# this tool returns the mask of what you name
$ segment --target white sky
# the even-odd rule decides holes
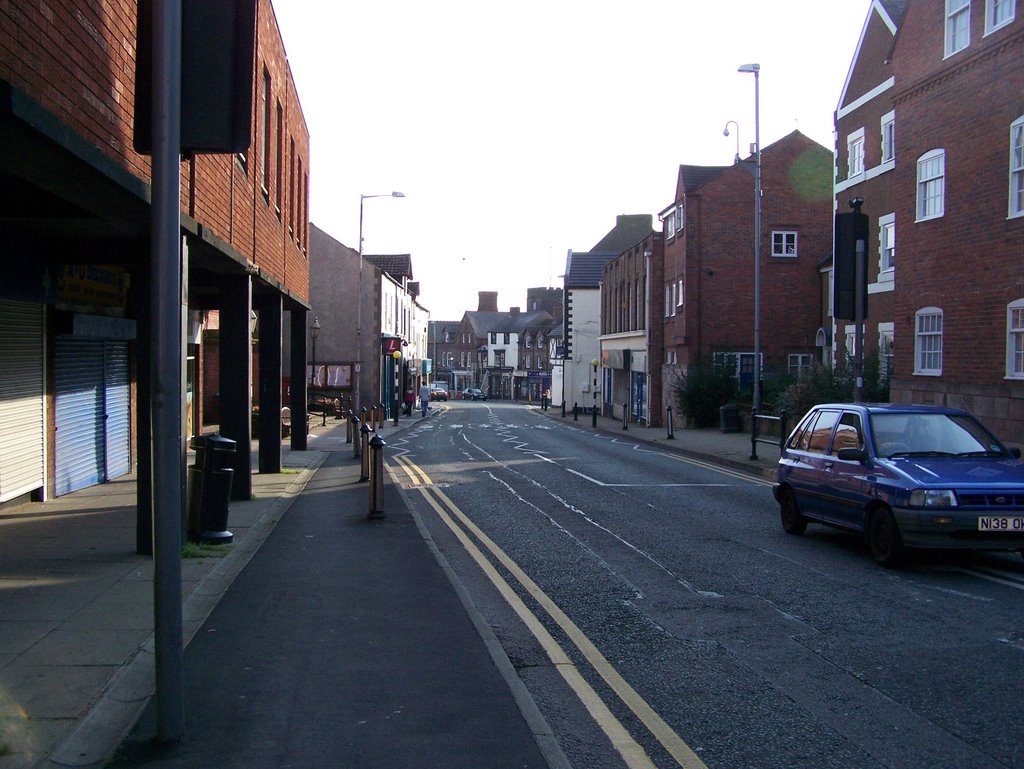
[[[673,202],[678,165],[730,165],[736,152],[736,134],[722,135],[727,120],[738,122],[742,156],[754,140],[754,76],[735,71],[742,63],[760,63],[760,133],[763,147],[797,129],[832,150],[832,118],[871,0],[521,0],[375,0],[331,2],[273,0],[311,138],[310,211],[313,223],[348,246],[357,247],[360,196],[403,191],[405,199],[379,198],[364,201],[364,253],[410,253],[423,304],[435,320],[456,320],[477,306],[477,291],[498,291],[499,309],[525,305],[527,287],[560,285],[567,249],[588,250],[613,227],[617,214],[655,214]]]

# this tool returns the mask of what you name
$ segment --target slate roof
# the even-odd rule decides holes
[[[609,251],[576,252],[569,252],[564,280],[565,289],[599,288],[604,265],[619,256],[622,251]]]
[[[653,218],[649,213],[639,215],[617,215],[615,227],[611,230],[596,244],[591,248],[589,252],[613,252],[617,256],[646,238],[654,232],[653,225]]]
[[[680,165],[680,173],[686,193],[691,193],[695,192],[704,185],[716,179],[734,166],[706,166]]]
[[[889,15],[893,22],[899,25],[902,21],[908,0],[879,0],[881,4]]]
[[[550,314],[545,311],[539,311],[512,313],[507,311],[491,312],[487,311],[467,311],[465,314],[470,323],[475,337],[484,337],[491,333],[522,333],[528,328],[537,326],[544,322],[550,323],[553,319]]]
[[[364,255],[364,259],[371,264],[386,273],[399,282],[404,278],[411,280],[413,279],[413,274],[410,254],[397,254],[395,255]]]

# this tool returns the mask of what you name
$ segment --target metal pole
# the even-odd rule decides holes
[[[354,405],[355,411],[359,413],[361,402],[362,370],[363,350],[361,336],[362,327],[363,265],[363,213],[365,196],[360,195],[358,255],[359,261],[358,267],[357,298],[357,321],[356,338],[357,342],[354,378],[355,390]]]
[[[673,408],[671,404],[667,406],[667,439],[672,440],[676,437],[674,435],[673,414]]]
[[[628,401],[623,403],[623,421],[622,430],[628,430]]]
[[[154,632],[156,681],[157,739],[162,742],[180,741],[184,733],[184,664],[181,583],[181,561],[183,506],[182,485],[185,461],[182,345],[185,295],[183,289],[182,243],[180,223],[181,29],[182,0],[155,0],[153,5],[152,136],[152,245],[154,265],[152,289],[153,329],[151,353],[152,405],[152,454],[154,557]]]
[[[369,480],[369,438],[371,431],[370,426],[364,423],[361,428],[361,467],[360,482]]]
[[[369,442],[372,459],[371,481],[369,489],[368,519],[381,519],[385,517],[382,507],[383,485],[383,449],[385,442],[379,435],[375,435]]]
[[[353,415],[351,418],[351,426],[350,430],[352,439],[353,449],[353,458],[357,458],[360,456],[361,440],[360,426],[361,422],[360,417]]]
[[[759,66],[755,65],[754,73],[755,87],[755,135],[756,157],[755,186],[756,184],[755,203],[754,288],[754,378],[753,408],[757,410],[761,408],[762,389],[761,384],[761,314],[760,310],[761,302],[760,274],[761,256],[761,213],[762,185],[761,148],[759,136]]]
[[[863,402],[863,339],[865,307],[865,276],[866,244],[863,239],[857,239],[855,247],[855,346],[854,365],[855,385],[854,398],[855,402]]]

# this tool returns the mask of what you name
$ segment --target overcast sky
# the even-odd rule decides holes
[[[760,132],[763,147],[797,129],[831,150],[833,116],[871,0],[586,0],[521,0],[513,4],[479,0],[377,0],[322,3],[309,0],[273,0],[311,139],[310,212],[314,224],[345,244],[357,248],[360,196],[404,192],[404,200],[387,197],[365,200],[364,253],[410,253],[423,304],[435,320],[456,320],[477,305],[477,291],[498,291],[499,309],[525,305],[527,287],[560,285],[568,249],[586,251],[614,226],[616,214],[656,214],[673,202],[678,165],[730,165],[737,151],[736,134],[722,136],[727,120],[739,123],[740,151],[745,157],[754,138],[754,78],[736,71],[744,63],[760,63]]]

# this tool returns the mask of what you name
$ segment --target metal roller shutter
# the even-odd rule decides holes
[[[55,490],[58,496],[101,482],[106,463],[104,415],[104,345],[102,340],[56,337],[56,393],[55,416],[56,438],[56,467]]]
[[[106,480],[115,478],[130,472],[131,466],[130,401],[128,351],[127,342],[107,342],[105,348],[105,427],[106,449]]]
[[[45,480],[43,374],[42,305],[0,300],[0,360],[3,366],[3,374],[0,378],[0,502],[4,502],[44,486]]]

